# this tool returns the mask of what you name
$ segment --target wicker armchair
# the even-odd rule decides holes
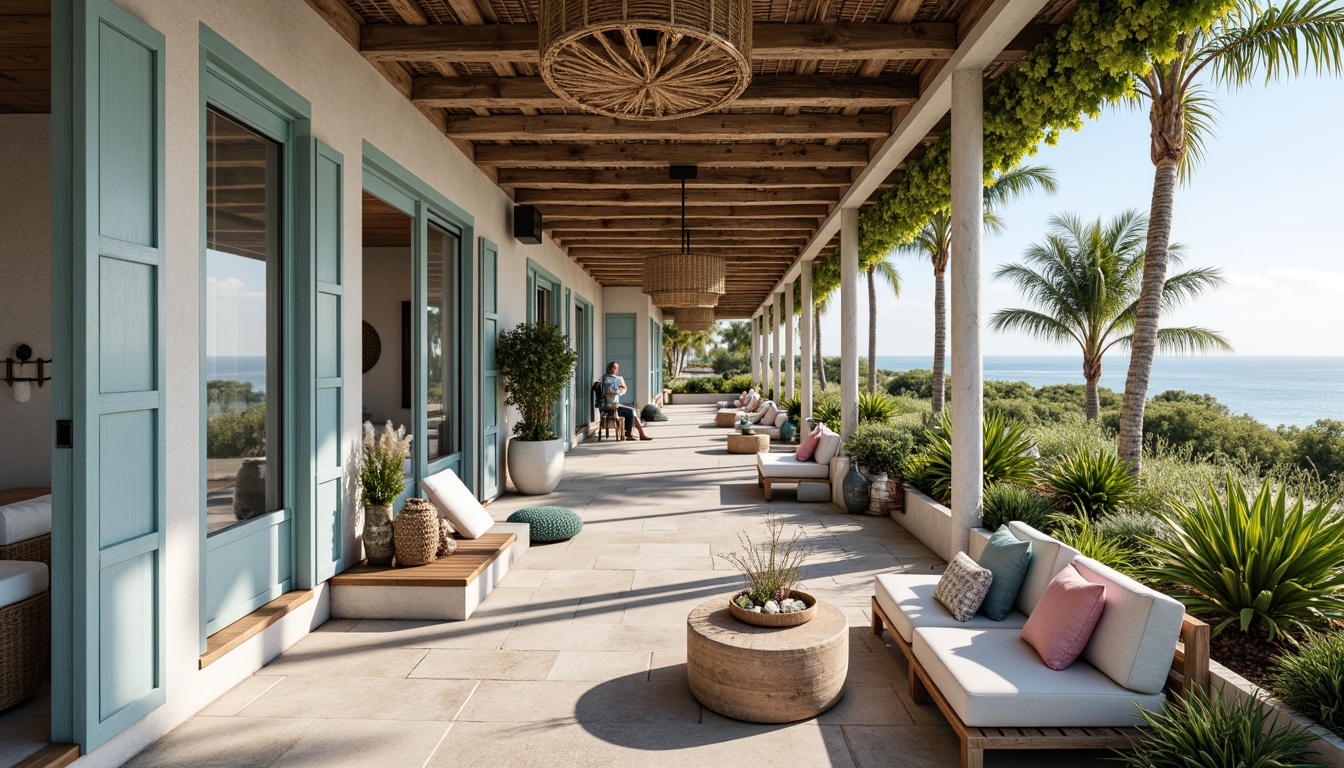
[[[14,561],[0,564],[0,581],[12,580],[21,583],[30,596],[0,607],[0,711],[26,699],[35,693],[49,676],[50,644],[50,607],[46,567]]]

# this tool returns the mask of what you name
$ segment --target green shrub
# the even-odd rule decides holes
[[[1293,643],[1293,649],[1275,658],[1271,687],[1275,694],[1291,708],[1311,718],[1338,735],[1344,736],[1344,631],[1336,630],[1324,635],[1312,633],[1301,641]]]
[[[1303,428],[1290,427],[1280,429],[1280,434],[1290,441],[1292,460],[1297,467],[1315,469],[1321,477],[1344,483],[1344,421],[1329,419],[1320,419],[1310,426]]]
[[[1119,509],[1132,497],[1136,482],[1127,465],[1112,450],[1097,450],[1066,457],[1054,464],[1044,477],[1060,497],[1080,512],[1093,519],[1111,514]]]
[[[895,403],[891,397],[885,394],[876,392],[864,392],[859,395],[858,402],[858,417],[859,423],[876,422],[885,422],[894,416],[896,412]]]
[[[1170,699],[1161,714],[1141,710],[1140,715],[1147,727],[1129,750],[1117,753],[1117,760],[1132,768],[1310,768],[1319,764],[1309,761],[1311,735],[1294,729],[1270,725],[1268,713],[1262,710],[1257,699],[1249,697],[1235,703],[1225,700],[1221,692],[1211,696],[1196,686],[1183,697]]]
[[[207,436],[207,456],[211,458],[234,458],[264,456],[265,452],[266,428],[266,406],[262,404],[250,407],[243,411],[227,413],[209,419],[206,426]]]
[[[1158,396],[1145,407],[1144,434],[1146,440],[1162,440],[1176,447],[1190,446],[1195,456],[1221,456],[1248,459],[1268,466],[1289,458],[1290,446],[1287,438],[1248,415],[1234,416],[1212,397],[1173,391]],[[1118,413],[1105,414],[1102,419],[1112,430],[1118,427]]]
[[[734,353],[720,347],[710,356],[710,363],[714,372],[721,376],[733,376],[751,367],[750,352]]]
[[[722,382],[719,386],[719,392],[724,393],[739,394],[749,389],[752,385],[752,376],[748,373],[722,377]]]
[[[1098,561],[1116,570],[1129,575],[1139,574],[1144,561],[1140,553],[1127,547],[1117,539],[1109,538],[1098,528],[1098,524],[1081,512],[1076,512],[1072,515],[1062,514],[1054,516],[1052,535],[1059,540],[1077,550],[1082,555]]]
[[[909,429],[880,422],[871,422],[860,425],[844,444],[845,452],[868,472],[898,476],[906,459],[914,448],[915,441],[914,436]]]
[[[1017,520],[1039,530],[1045,531],[1052,525],[1051,514],[1051,499],[1029,489],[1016,486],[998,484],[987,487],[984,493],[982,518],[984,527],[992,531],[1011,521]]]
[[[932,396],[932,369],[914,369],[892,373],[886,384],[886,389],[889,395],[911,397],[923,400],[929,400]],[[945,380],[945,388],[950,387],[950,375]]]
[[[570,339],[558,326],[544,322],[530,324],[521,323],[512,330],[500,333],[496,349],[496,358],[499,375],[503,380],[507,404],[517,408],[522,416],[513,429],[514,436],[525,441],[538,441],[558,439],[552,428],[552,407],[573,377],[577,356],[571,347]]]
[[[1173,584],[1183,591],[1178,596],[1192,614],[1215,622],[1215,635],[1235,623],[1243,633],[1259,623],[1267,630],[1270,640],[1323,626],[1344,616],[1344,572],[1337,568],[1344,559],[1344,516],[1331,512],[1335,498],[1309,509],[1301,494],[1289,503],[1286,487],[1275,491],[1273,482],[1265,481],[1258,493],[1252,497],[1237,480],[1228,480],[1226,501],[1210,486],[1206,497],[1197,497],[1195,505],[1161,514],[1168,536],[1146,542],[1158,563],[1149,570],[1152,579]]]
[[[1135,552],[1146,552],[1147,548],[1146,540],[1164,535],[1164,530],[1160,519],[1153,515],[1123,511],[1119,511],[1097,520],[1093,524],[1099,534],[1103,537],[1116,542],[1125,548]]]
[[[1034,480],[1035,459],[1030,455],[1031,443],[1026,439],[1024,427],[1018,423],[1008,421],[997,415],[990,415],[985,418],[983,426],[983,481],[985,487],[995,484],[1027,484]],[[916,485],[936,499],[946,501],[950,499],[952,479],[951,415],[945,411],[937,427],[926,431],[927,446],[922,450],[928,461],[919,473],[927,485]]]
[[[1048,467],[1065,457],[1096,450],[1115,450],[1115,435],[1102,427],[1099,423],[1086,421],[1080,410],[1077,416],[1069,416],[1062,420],[1033,427],[1028,430],[1028,437],[1037,448],[1042,464]]]

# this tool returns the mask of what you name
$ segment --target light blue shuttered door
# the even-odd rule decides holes
[[[483,501],[497,497],[500,492],[499,412],[500,408],[499,383],[496,358],[496,347],[499,329],[498,296],[498,247],[483,237],[480,242],[481,264],[481,344],[480,348],[481,382],[481,471],[480,496]]]
[[[339,153],[315,139],[304,140],[301,158],[306,162],[301,177],[310,195],[302,213],[308,218],[303,229],[309,243],[299,251],[308,258],[310,268],[301,288],[310,304],[302,308],[302,317],[310,326],[311,352],[302,362],[311,367],[311,373],[300,371],[299,379],[307,388],[300,409],[298,459],[305,470],[300,476],[300,523],[297,528],[300,557],[297,586],[305,589],[330,578],[342,569],[345,536],[344,509],[345,448],[342,429],[344,398],[342,354],[343,282],[343,158]]]
[[[637,366],[639,365],[637,354],[637,315],[624,313],[608,313],[605,318],[606,339],[605,348],[608,363],[613,362],[617,363],[627,386],[627,394],[621,397],[621,403],[630,404],[639,402]],[[606,366],[604,362],[602,369],[605,376]]]
[[[165,699],[164,632],[165,463],[164,222],[164,36],[107,0],[74,0],[54,15],[55,154],[57,275],[68,269],[69,293],[57,290],[55,311],[62,326],[62,356],[70,365],[57,373],[70,377],[69,411],[58,407],[57,418],[69,414],[73,429],[68,456],[56,459],[58,560],[68,552],[71,577],[57,580],[57,634],[71,621],[69,647],[57,640],[53,691],[55,735],[74,739],[85,751],[93,749],[161,705]]]

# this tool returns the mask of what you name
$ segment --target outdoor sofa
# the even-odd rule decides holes
[[[841,447],[841,436],[823,426],[821,434],[812,457],[806,460],[799,460],[797,452],[767,452],[757,454],[758,472],[758,486],[763,489],[765,501],[772,500],[772,486],[778,484],[795,484],[799,486],[801,501],[803,484],[823,484],[827,490],[826,499],[831,498],[830,491],[835,471],[835,459]]]
[[[787,411],[780,410],[773,401],[765,400],[757,411],[747,413],[756,433],[768,435],[771,440],[779,440],[781,432],[781,428],[788,417]],[[735,428],[739,415],[744,411],[734,408],[732,409],[722,409],[716,412],[716,426],[723,427]]]
[[[999,622],[979,613],[961,623],[932,596],[940,578],[937,574],[897,573],[877,575],[874,585],[872,629],[878,635],[887,627],[909,663],[909,692],[916,704],[934,700],[959,736],[962,768],[981,768],[985,749],[1094,749],[1127,747],[1138,732],[1138,708],[1160,712],[1167,694],[1208,685],[1208,625],[1185,615],[1182,604],[1141,584],[1016,520],[1008,526],[1014,538],[1031,543],[1031,562],[1009,617]],[[1071,564],[1086,581],[1106,587],[1100,617],[1079,658],[1062,671],[1047,667],[1035,649],[1021,638],[1021,631],[1055,575]],[[979,528],[971,533],[970,556],[978,558],[991,533]]]

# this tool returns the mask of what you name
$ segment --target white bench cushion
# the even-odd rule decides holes
[[[818,464],[829,465],[832,459],[839,453],[842,443],[841,436],[828,428],[823,427],[823,431],[818,442],[813,458]]]
[[[793,454],[777,453],[761,453],[757,455],[759,468],[763,476],[767,478],[794,479],[816,479],[825,480],[829,479],[829,465],[816,463],[812,461],[799,462]]]
[[[1150,694],[1160,692],[1164,686],[1179,636],[1184,612],[1183,604],[1170,597],[1159,593],[1090,558],[1079,556],[1072,562],[1078,573],[1089,582],[1103,584],[1106,588],[1102,614],[1082,654],[1082,658],[1106,674],[1117,683],[1131,690]]]
[[[1025,624],[1027,616],[1014,609],[1003,621],[996,621],[978,613],[966,622],[958,622],[947,609],[933,598],[933,593],[940,578],[939,574],[924,574],[892,573],[875,576],[874,591],[878,604],[890,619],[894,630],[908,643],[912,642],[915,627],[949,627],[1020,630]]]
[[[0,545],[10,545],[51,533],[51,495],[46,495],[6,505],[0,507]]]
[[[1142,694],[1126,689],[1089,664],[1080,661],[1059,672],[1046,667],[1017,630],[922,627],[914,632],[913,653],[940,692],[966,725],[980,727],[1122,727],[1142,724],[1136,716],[1139,707],[1161,712],[1165,698],[1162,694]]]
[[[447,519],[453,529],[467,539],[476,539],[488,532],[495,523],[493,519],[471,492],[451,470],[444,470],[423,480],[421,485],[429,500],[439,509],[440,517]]]
[[[41,594],[47,590],[49,585],[48,567],[44,564],[30,561],[0,560],[0,607],[10,606]]]
[[[1076,550],[1041,532],[1019,521],[1011,521],[1009,525],[1010,530],[1019,540],[1032,542],[1032,558],[1015,604],[1018,610],[1029,615],[1039,601],[1051,579],[1056,575],[1079,554]]]

